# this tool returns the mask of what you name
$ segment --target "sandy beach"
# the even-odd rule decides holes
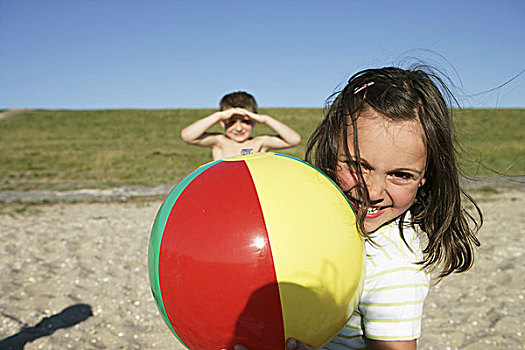
[[[0,212],[1,228],[1,247],[0,349],[184,349],[171,333],[159,315],[150,292],[147,264],[147,251],[150,229],[162,199],[149,199],[121,201],[84,201],[73,203],[61,201],[45,204],[3,203]],[[419,342],[419,349],[524,349],[525,311],[525,266],[523,262],[525,247],[525,190],[521,185],[477,194],[485,216],[485,224],[479,236],[483,246],[478,250],[474,267],[467,273],[450,276],[432,288],[426,302],[423,323],[423,334]]]

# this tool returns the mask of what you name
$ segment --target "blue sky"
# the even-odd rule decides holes
[[[352,74],[363,68],[399,64],[403,57],[414,56],[444,68],[458,87],[457,96],[465,107],[525,107],[525,73],[495,91],[487,92],[513,78],[525,69],[525,2],[521,0],[497,1],[423,1],[285,1],[176,1],[154,0],[0,0],[0,108],[90,109],[137,108],[217,108],[219,99],[226,93],[241,90],[253,92],[261,107],[322,107],[327,97]]]

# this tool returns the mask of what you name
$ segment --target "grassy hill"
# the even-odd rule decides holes
[[[211,160],[210,150],[185,144],[180,140],[179,131],[191,122],[213,111],[203,110],[104,110],[90,111],[42,110],[26,111],[0,121],[0,190],[65,189],[84,187],[104,187],[128,184],[176,183],[198,166]],[[525,175],[525,109],[508,110],[464,110],[456,113],[458,138],[466,151],[462,153],[462,165],[468,175],[489,175],[494,173],[479,165],[479,160],[487,167],[508,175]],[[302,158],[307,138],[324,115],[320,109],[262,109],[261,113],[269,114],[291,126],[301,134],[303,139],[299,146],[282,152]],[[257,125],[255,134],[270,133],[270,129],[262,125]]]

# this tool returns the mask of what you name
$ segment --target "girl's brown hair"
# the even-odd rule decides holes
[[[333,94],[325,117],[311,136],[307,144],[306,159],[320,169],[337,183],[337,159],[340,136],[348,134],[348,127],[353,128],[354,146],[358,165],[356,169],[361,185],[357,189],[363,203],[357,214],[359,226],[365,237],[370,238],[370,233],[365,230],[363,224],[370,201],[362,173],[358,147],[355,121],[360,112],[370,108],[394,121],[418,119],[424,129],[427,149],[426,183],[418,190],[414,204],[410,208],[412,226],[418,226],[426,234],[428,243],[424,248],[424,259],[420,262],[425,268],[438,269],[440,278],[455,272],[464,272],[472,266],[474,257],[474,246],[480,246],[476,234],[482,223],[482,214],[476,202],[461,187],[459,178],[460,172],[457,162],[458,146],[454,137],[454,128],[451,109],[447,104],[444,95],[449,99],[449,104],[456,101],[444,82],[428,66],[421,66],[409,70],[393,67],[363,70],[352,76],[343,90]],[[465,200],[473,205],[477,215],[473,215],[467,211],[464,204]],[[343,138],[346,155],[350,158],[346,136]],[[401,216],[399,228],[404,241],[402,224],[406,213]]]

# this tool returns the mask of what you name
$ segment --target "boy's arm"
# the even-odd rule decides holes
[[[263,123],[275,131],[278,135],[278,137],[269,135],[265,136],[259,136],[263,138],[263,147],[265,150],[272,149],[280,149],[292,147],[297,146],[301,140],[301,136],[294,130],[290,127],[283,123],[272,117],[267,115],[257,114],[246,111],[247,115],[253,120],[258,123]]]
[[[230,110],[226,110],[213,113],[203,118],[198,120],[181,130],[181,137],[183,141],[190,144],[205,147],[211,147],[216,144],[218,137],[222,134],[218,133],[208,133],[205,131],[222,120],[228,119],[232,113]]]

